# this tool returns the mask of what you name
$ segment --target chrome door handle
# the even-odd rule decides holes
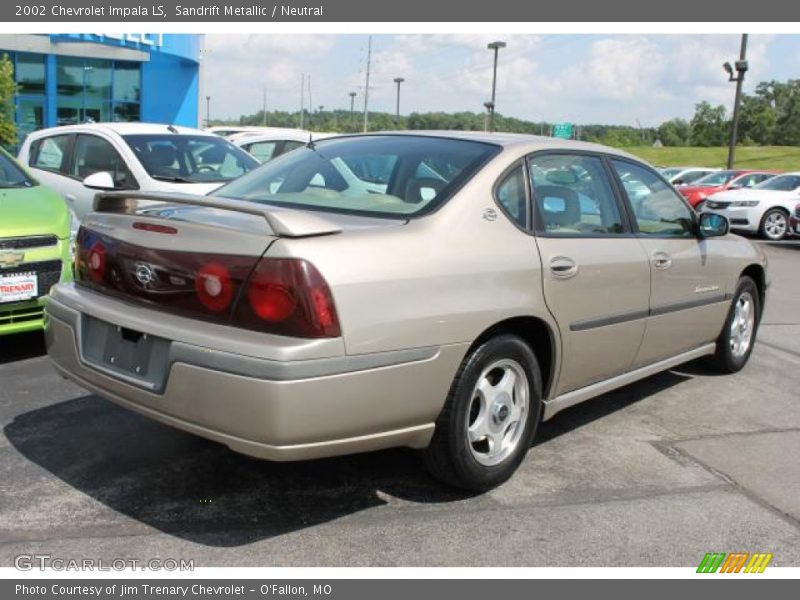
[[[549,265],[550,270],[554,277],[565,279],[570,278],[576,275],[578,271],[578,264],[572,259],[567,257],[559,256],[560,257],[555,257],[550,260]]]
[[[653,255],[653,264],[656,269],[663,270],[667,269],[672,266],[672,261],[670,257],[666,253],[662,252],[658,252]]]

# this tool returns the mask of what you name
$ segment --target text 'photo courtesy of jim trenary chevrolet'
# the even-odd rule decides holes
[[[387,34],[165,33],[156,34],[0,33],[0,155],[0,566],[36,570],[37,557],[120,559],[199,566],[691,567],[690,573],[800,566],[800,310],[800,34]]]

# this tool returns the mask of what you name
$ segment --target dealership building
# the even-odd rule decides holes
[[[20,140],[31,131],[45,127],[90,122],[121,121],[142,121],[197,126],[199,122],[199,86],[203,36],[188,34],[82,34],[16,35],[2,34],[0,38],[0,56],[5,55],[13,62],[18,91],[15,100],[15,116]]]

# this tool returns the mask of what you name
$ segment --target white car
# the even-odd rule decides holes
[[[265,162],[292,150],[304,146],[309,142],[335,136],[335,133],[316,133],[301,129],[281,128],[274,128],[269,131],[251,132],[243,132],[229,136],[230,141],[252,155],[261,163]]]
[[[212,126],[204,129],[204,131],[218,136],[227,138],[233,135],[244,133],[259,133],[264,130],[269,128],[254,126],[250,127],[244,126]]]
[[[668,179],[670,183],[677,187],[684,185],[689,185],[710,174],[719,171],[720,169],[713,168],[693,167],[685,167],[675,173],[673,173],[671,169],[666,169],[661,173]]]
[[[789,216],[800,200],[800,171],[776,176],[752,188],[720,192],[709,197],[705,205],[705,212],[712,212],[727,216],[732,229],[757,233],[766,239],[774,241],[781,240],[789,233]]]
[[[195,129],[168,125],[136,123],[95,123],[51,128],[31,133],[24,141],[18,159],[44,184],[57,190],[65,199],[79,220],[92,211],[94,197],[98,190],[138,190],[144,192],[179,192],[204,195],[258,166],[259,162],[236,146],[216,135]]]

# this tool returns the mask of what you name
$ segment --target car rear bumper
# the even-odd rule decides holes
[[[49,354],[59,372],[100,396],[166,424],[223,443],[238,452],[271,460],[298,460],[367,451],[396,446],[425,447],[433,434],[434,424],[468,344],[455,344],[365,355],[279,361],[239,354],[212,346],[201,347],[176,339],[169,339],[170,350],[163,389],[149,389],[87,361],[81,344],[85,319],[103,311],[93,310],[92,305],[119,302],[70,287],[70,294],[53,294],[46,309],[45,334]],[[124,311],[120,311],[113,322],[125,328],[131,324]]]

